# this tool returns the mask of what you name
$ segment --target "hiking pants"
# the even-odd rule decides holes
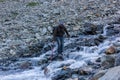
[[[64,45],[64,38],[62,37],[56,37],[56,39],[58,46],[57,50],[58,54],[62,54]]]

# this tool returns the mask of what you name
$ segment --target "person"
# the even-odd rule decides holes
[[[69,34],[63,23],[62,23],[58,25],[55,29],[53,33],[53,42],[56,41],[58,46],[57,49],[58,56],[59,55],[63,56],[62,55],[64,44],[64,34],[66,33],[68,38],[69,37],[71,36]]]

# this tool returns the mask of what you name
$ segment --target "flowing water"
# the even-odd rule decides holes
[[[100,54],[100,53],[111,45],[118,40],[120,40],[120,38],[114,36],[114,40],[111,40],[113,36],[111,38],[104,40],[105,41],[100,44],[101,45],[95,46],[82,46],[82,49],[78,50],[80,51],[75,50],[75,48],[66,49],[64,52],[64,59],[63,61],[55,60],[50,62],[47,67],[48,71],[46,75],[44,75],[44,69],[43,71],[42,66],[39,66],[35,63],[37,62],[44,58],[45,55],[48,54],[52,54],[52,51],[51,50],[37,57],[27,58],[20,59],[20,60],[27,61],[32,61],[33,65],[33,69],[21,71],[22,70],[17,70],[1,71],[0,74],[0,80],[51,80],[51,76],[55,75],[53,74],[55,73],[61,69],[61,67],[60,67],[63,63],[65,65],[69,64],[69,68],[73,69],[83,67],[81,66],[85,66],[88,64],[85,62],[90,61],[94,61],[103,54]],[[71,43],[75,42],[75,38],[71,38],[69,39],[65,39],[65,46],[66,46]],[[108,26],[107,24],[104,28],[104,31],[102,35],[105,36],[106,36],[106,29]],[[57,50],[56,49],[56,47],[55,47],[53,51]],[[96,36],[89,36],[91,38]],[[84,38],[86,37],[84,36],[83,36]],[[54,52],[53,54],[55,54]],[[80,37],[81,39],[81,36]],[[87,37],[88,39],[88,36]]]

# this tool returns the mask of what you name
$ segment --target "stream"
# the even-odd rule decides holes
[[[40,55],[36,57],[21,58],[17,61],[15,61],[12,65],[12,62],[9,66],[9,68],[12,70],[8,70],[4,71],[0,69],[0,80],[66,80],[66,78],[69,78],[71,74],[72,78],[77,77],[78,77],[77,72],[76,75],[72,73],[76,72],[74,70],[81,68],[82,68],[89,65],[89,64],[96,63],[96,60],[103,55],[104,51],[110,46],[117,42],[118,41],[120,41],[120,33],[119,31],[118,34],[109,33],[112,35],[107,35],[109,34],[108,31],[109,29],[113,31],[113,28],[110,28],[109,25],[105,25],[103,29],[103,33],[102,34],[90,35],[80,35],[76,37],[72,37],[68,39],[66,38],[65,37],[64,43],[65,51],[64,49],[63,56],[64,60],[59,59],[59,57],[56,57],[57,54],[56,53],[57,46],[55,42],[54,46],[52,43],[46,44],[46,46],[49,45],[53,45],[53,50],[48,50],[47,52],[43,53]],[[18,69],[18,64],[23,62],[30,63],[30,65],[28,64],[29,69]],[[48,57],[52,56],[51,55],[55,56],[54,58],[53,60],[50,60]],[[99,39],[99,44],[97,45],[95,44],[96,39]],[[115,26],[117,26],[120,32],[120,30],[120,25],[116,25],[115,23]],[[65,77],[65,79],[62,78],[63,75],[67,75]],[[95,70],[93,69],[91,69],[91,72]],[[101,40],[101,36],[103,37]],[[60,78],[62,79],[58,79],[58,77]],[[66,69],[64,70],[63,70],[64,68]],[[88,80],[88,78],[85,79]],[[45,70],[46,68],[46,72]],[[66,68],[67,67],[67,70]]]

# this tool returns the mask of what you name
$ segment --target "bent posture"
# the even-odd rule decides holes
[[[62,55],[64,44],[64,34],[66,33],[69,38],[70,36],[67,30],[63,24],[59,24],[55,29],[53,33],[53,40],[56,41],[57,41],[58,46],[57,51],[59,55]]]

